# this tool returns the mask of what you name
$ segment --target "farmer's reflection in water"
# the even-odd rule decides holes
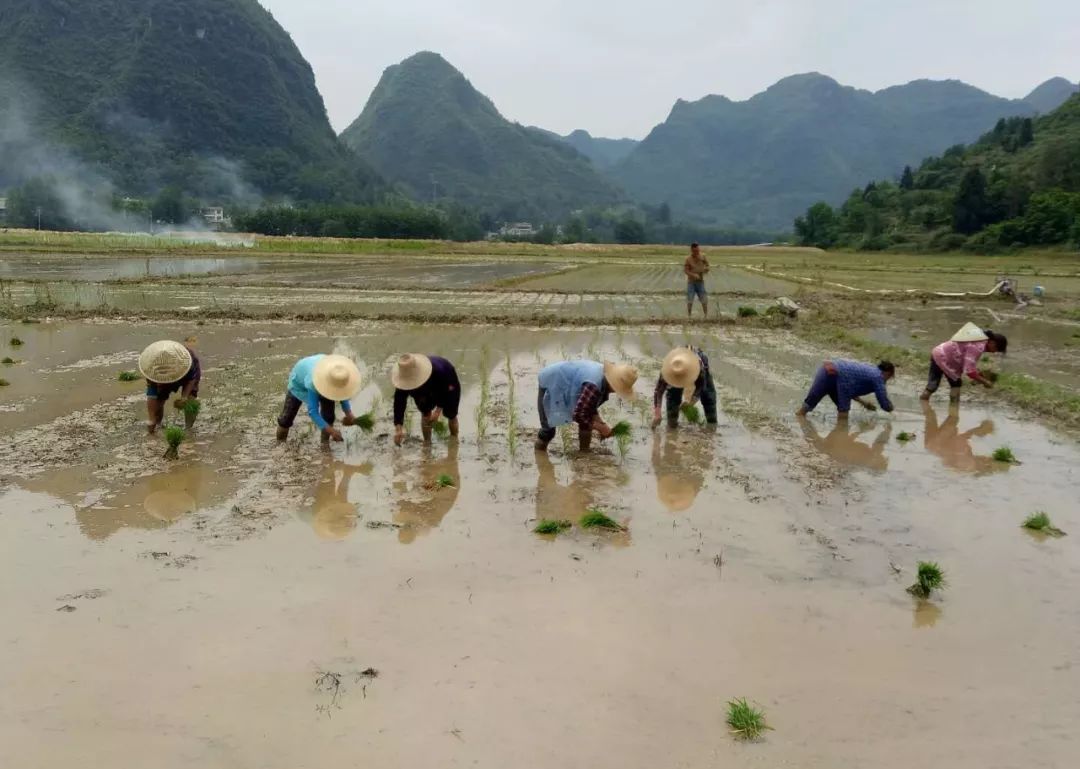
[[[706,472],[711,468],[714,458],[715,426],[710,425],[699,431],[667,431],[662,437],[659,433],[654,435],[652,451],[652,464],[656,480],[658,500],[672,514],[683,512],[691,507],[704,486]]]
[[[871,444],[860,441],[860,437],[874,429],[875,423],[850,426],[844,421],[839,421],[828,435],[822,438],[810,419],[802,418],[800,424],[807,441],[817,450],[847,464],[855,465],[878,471],[885,471],[888,467],[888,460],[884,452],[891,436],[892,424],[887,422]]]
[[[971,438],[991,435],[994,431],[994,423],[990,420],[984,420],[974,428],[963,432],[959,432],[959,404],[950,405],[946,419],[939,424],[937,414],[929,403],[923,402],[922,406],[925,418],[924,431],[924,445],[927,451],[941,458],[943,465],[947,468],[961,472],[982,475],[1006,471],[1010,468],[1009,464],[994,461],[991,456],[976,456],[970,442]]]
[[[399,543],[410,544],[419,536],[438,526],[454,506],[458,497],[461,481],[458,460],[458,441],[452,437],[448,443],[447,454],[444,458],[435,458],[438,448],[428,445],[424,447],[417,477],[415,462],[396,456],[393,488],[398,501],[393,517],[393,522],[403,527],[398,530]],[[408,477],[411,473],[414,479],[410,486]]]
[[[328,466],[326,474],[316,490],[314,502],[311,509],[311,525],[316,534],[322,539],[329,541],[345,540],[355,529],[358,521],[359,512],[356,504],[349,501],[349,489],[352,478],[357,473],[369,477],[373,468],[370,462],[359,466],[336,462]]]

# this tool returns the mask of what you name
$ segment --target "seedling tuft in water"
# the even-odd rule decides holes
[[[908,588],[908,592],[920,598],[929,598],[934,591],[940,590],[946,587],[945,573],[936,562],[919,562],[917,566],[917,582]]]
[[[449,474],[440,474],[435,481],[435,486],[439,489],[456,487],[454,480]]]
[[[702,424],[703,420],[700,409],[696,405],[687,403],[681,405],[681,413],[688,423],[696,425]]]
[[[185,438],[186,433],[184,429],[178,426],[170,426],[165,428],[164,434],[168,447],[164,455],[164,458],[174,460],[179,458],[179,448]]]
[[[4,365],[15,365],[16,361],[9,356],[4,358],[0,362]]]
[[[752,307],[746,306],[740,306],[737,311],[738,317],[742,318],[746,318],[755,317],[759,315],[758,309]]]
[[[745,698],[728,701],[728,708],[727,723],[731,728],[732,733],[739,739],[750,741],[758,740],[766,730],[773,728],[767,725],[763,710],[750,705]]]
[[[1011,449],[1006,446],[1004,447],[1000,447],[993,452],[992,457],[995,461],[1010,464],[1019,464],[1019,463]]]
[[[8,380],[0,378],[0,387],[5,387],[10,386],[10,382]]]
[[[433,434],[442,439],[448,438],[450,434],[450,430],[448,424],[442,420],[438,420],[432,423],[432,430]]]
[[[624,420],[617,423],[612,429],[612,435],[616,438],[616,442],[621,456],[625,456],[630,445],[632,428],[629,422]]]
[[[140,380],[142,378],[138,371],[126,370],[119,373],[117,377],[118,381],[123,382],[132,382]]]
[[[356,425],[363,431],[369,433],[373,431],[375,424],[375,420],[373,414],[369,412],[361,415],[356,418]]]
[[[24,343],[20,338],[16,337],[12,337],[10,340],[10,345],[14,347],[21,347]]]
[[[556,535],[568,529],[572,528],[572,522],[568,520],[557,520],[543,519],[538,522],[534,529],[534,533],[545,535]]]
[[[625,531],[626,527],[620,524],[605,514],[601,508],[597,507],[590,507],[580,521],[581,528],[586,529],[599,529],[618,532]]]
[[[897,435],[897,441],[902,443],[906,443],[911,441],[915,439],[915,434],[904,431]]]
[[[183,405],[182,410],[186,417],[193,420],[198,416],[201,411],[201,401],[196,398],[188,398]]]
[[[1054,526],[1048,515],[1044,512],[1040,511],[1031,515],[1023,522],[1022,527],[1026,529],[1041,533],[1049,536],[1058,537],[1067,536],[1064,531]]]

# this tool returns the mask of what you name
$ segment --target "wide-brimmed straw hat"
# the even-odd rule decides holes
[[[701,372],[701,362],[699,356],[692,349],[684,347],[672,350],[665,358],[662,365],[661,375],[665,382],[671,387],[684,390],[693,388]]]
[[[986,334],[980,327],[970,322],[966,324],[953,336],[951,341],[958,342],[973,342],[986,341],[988,338]]]
[[[631,400],[634,396],[634,386],[638,378],[638,373],[635,367],[625,364],[605,363],[603,371],[606,380],[613,391],[622,398]]]
[[[183,378],[191,368],[192,362],[191,352],[181,343],[168,340],[162,340],[149,345],[140,355],[138,363],[139,370],[147,381],[158,384],[172,384]]]
[[[312,377],[314,386],[319,395],[329,400],[336,401],[348,400],[356,395],[361,389],[361,374],[355,363],[344,355],[325,355],[319,359],[315,366]]]
[[[391,379],[395,388],[403,390],[414,390],[425,384],[431,377],[433,368],[432,361],[428,356],[420,354],[404,354],[396,362],[391,373]]]

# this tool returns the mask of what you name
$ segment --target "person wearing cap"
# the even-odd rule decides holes
[[[146,393],[148,416],[148,432],[153,434],[163,421],[165,405],[173,393],[181,393],[175,405],[182,409],[189,399],[197,399],[201,377],[201,364],[191,347],[182,343],[163,339],[146,347],[139,357],[138,366],[147,383]],[[188,429],[193,427],[196,415],[185,411],[185,424]]]
[[[983,330],[972,323],[968,323],[950,340],[935,347],[931,354],[928,382],[920,400],[928,401],[939,388],[943,377],[947,379],[950,386],[950,401],[959,402],[964,375],[989,389],[993,387],[993,383],[978,370],[978,363],[984,353],[1007,353],[1008,339],[1003,335],[990,330]]]
[[[701,253],[699,244],[695,242],[691,246],[691,252],[684,264],[684,273],[687,278],[687,307],[688,317],[692,317],[693,303],[696,296],[701,302],[704,317],[708,318],[708,300],[705,282],[705,277],[710,270],[709,262]]]
[[[400,446],[404,440],[404,419],[409,397],[413,399],[422,416],[421,426],[424,442],[430,444],[433,426],[444,414],[448,421],[451,435],[457,438],[459,431],[458,417],[461,392],[461,386],[454,366],[446,358],[416,354],[404,354],[398,360],[391,371],[391,379],[395,388],[394,407],[395,445]]]
[[[877,408],[863,397],[874,393],[883,411],[892,412],[894,407],[888,395],[886,383],[895,376],[895,365],[888,361],[882,361],[877,366],[849,360],[836,359],[832,361],[826,361],[818,370],[810,390],[797,414],[800,419],[812,411],[826,395],[836,404],[839,419],[847,419],[853,399],[868,410],[873,411]]]
[[[289,376],[283,409],[278,419],[277,438],[281,442],[286,440],[301,406],[305,405],[312,420],[321,431],[323,444],[330,441],[341,442],[343,438],[339,430],[334,427],[336,404],[340,401],[344,415],[343,426],[356,424],[349,399],[355,396],[361,389],[361,374],[355,363],[345,356],[318,354],[301,359],[293,368]]]
[[[542,369],[539,375],[538,409],[541,426],[534,448],[544,452],[556,434],[556,428],[564,424],[577,423],[581,451],[590,449],[592,434],[595,430],[604,439],[610,438],[614,431],[599,417],[599,408],[614,393],[624,399],[633,399],[633,388],[638,376],[637,369],[628,365],[579,360],[554,363]]]
[[[666,394],[667,400],[667,417],[669,428],[677,427],[682,404],[696,405],[700,400],[709,426],[717,424],[717,396],[707,357],[701,349],[686,347],[674,349],[665,357],[654,393],[654,417],[652,425],[654,429],[661,423],[661,405]]]

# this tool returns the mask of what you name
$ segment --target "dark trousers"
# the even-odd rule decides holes
[[[813,411],[822,399],[827,396],[838,406],[838,378],[836,374],[829,374],[822,366],[818,371],[804,402],[805,407],[807,412]]]
[[[710,374],[707,378],[700,397],[700,401],[707,423],[715,425],[718,421],[717,414],[717,396],[714,382]],[[669,387],[666,393],[666,413],[669,426],[674,426],[678,424],[684,393],[683,389]]]
[[[953,379],[946,376],[944,372],[934,359],[931,357],[928,381],[926,387],[926,391],[930,393],[935,393],[939,388],[943,377],[947,380],[951,388],[958,388],[962,387],[962,379]]]
[[[277,422],[280,427],[287,429],[292,427],[300,409],[303,405],[302,401],[294,396],[291,392],[287,392],[282,410]],[[319,410],[322,417],[330,426],[334,425],[336,418],[335,410],[336,406],[335,402],[319,396]]]

